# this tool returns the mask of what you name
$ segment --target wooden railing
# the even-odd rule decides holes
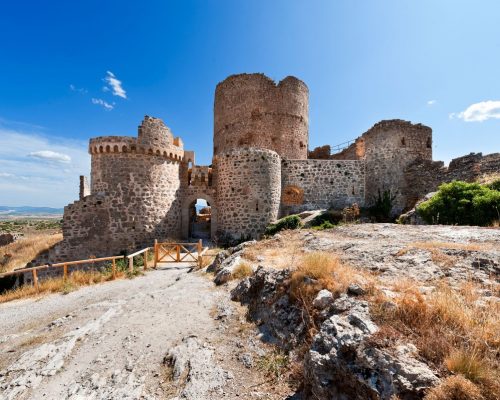
[[[112,261],[112,271],[113,279],[117,278],[116,277],[116,260],[125,258],[123,256],[111,256],[113,257],[94,258],[83,260],[73,261],[43,265],[34,267],[18,269],[7,273],[0,274],[0,278],[8,276],[23,274],[31,272],[33,280],[33,284],[36,289],[38,289],[38,271],[51,268],[63,268],[63,279],[67,280],[68,274],[68,267],[74,265],[89,264],[93,264],[97,262]]]
[[[27,268],[23,268],[0,274],[0,278],[28,273],[32,272],[33,284],[38,290],[39,282],[38,271],[53,268],[63,268],[63,279],[66,280],[69,272],[68,267],[73,265],[92,264],[99,262],[111,261],[112,275],[115,280],[117,272],[116,264],[116,260],[128,258],[129,271],[132,273],[134,269],[134,258],[142,254],[144,270],[147,270],[149,266],[149,251],[154,249],[154,269],[159,262],[196,262],[201,268],[203,256],[209,248],[207,247],[203,248],[201,239],[196,243],[160,243],[156,240],[153,248],[148,247],[127,256],[118,256],[95,258],[50,264]]]
[[[129,266],[129,270],[132,274],[134,266],[134,257],[138,256],[142,254],[143,254],[143,264],[144,270],[148,270],[148,260],[150,247],[148,247],[127,256]]]
[[[154,267],[156,268],[158,263],[187,262],[196,262],[198,266],[201,266],[203,256],[208,249],[208,247],[203,248],[201,239],[195,243],[185,243],[159,242],[155,239],[154,250]]]

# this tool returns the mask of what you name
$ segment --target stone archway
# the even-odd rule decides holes
[[[190,195],[184,199],[182,204],[181,217],[181,231],[183,239],[188,239],[190,235],[190,218],[191,220],[190,210],[197,199],[203,199],[207,201],[211,208],[210,235],[211,238],[213,239],[217,230],[217,210],[216,203],[213,197],[204,192],[199,192]]]

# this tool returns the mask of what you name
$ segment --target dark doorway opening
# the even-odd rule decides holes
[[[195,239],[211,239],[211,226],[212,212],[210,204],[204,199],[199,198],[192,202],[189,208],[189,237]]]

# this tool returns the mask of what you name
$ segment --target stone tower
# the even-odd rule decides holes
[[[237,148],[248,147],[262,148],[272,150],[279,154],[282,158],[291,159],[307,159],[308,139],[308,89],[305,83],[294,77],[287,77],[277,84],[269,78],[262,74],[241,74],[231,76],[217,85],[215,94],[214,113],[214,156]]]
[[[281,188],[281,159],[307,160],[308,134],[308,88],[303,82],[293,77],[288,77],[277,84],[263,74],[242,74],[231,76],[216,86],[214,108],[214,157],[213,161],[219,212],[218,236],[245,237],[258,238],[268,224],[278,219],[280,212]]]

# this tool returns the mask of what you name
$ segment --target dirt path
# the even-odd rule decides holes
[[[220,331],[213,313],[227,295],[214,290],[212,282],[199,273],[188,273],[188,264],[177,264],[178,268],[160,269],[131,280],[122,280],[84,288],[66,295],[57,294],[39,299],[28,299],[0,305],[0,322],[2,329],[0,336],[0,399],[103,399],[176,398],[220,398],[224,387],[234,376],[233,372],[227,371],[217,365],[211,343],[217,342]],[[166,368],[162,366],[163,359],[169,351],[173,359],[172,373],[179,372],[185,380],[187,374],[191,374],[184,390],[175,392],[168,384]]]

